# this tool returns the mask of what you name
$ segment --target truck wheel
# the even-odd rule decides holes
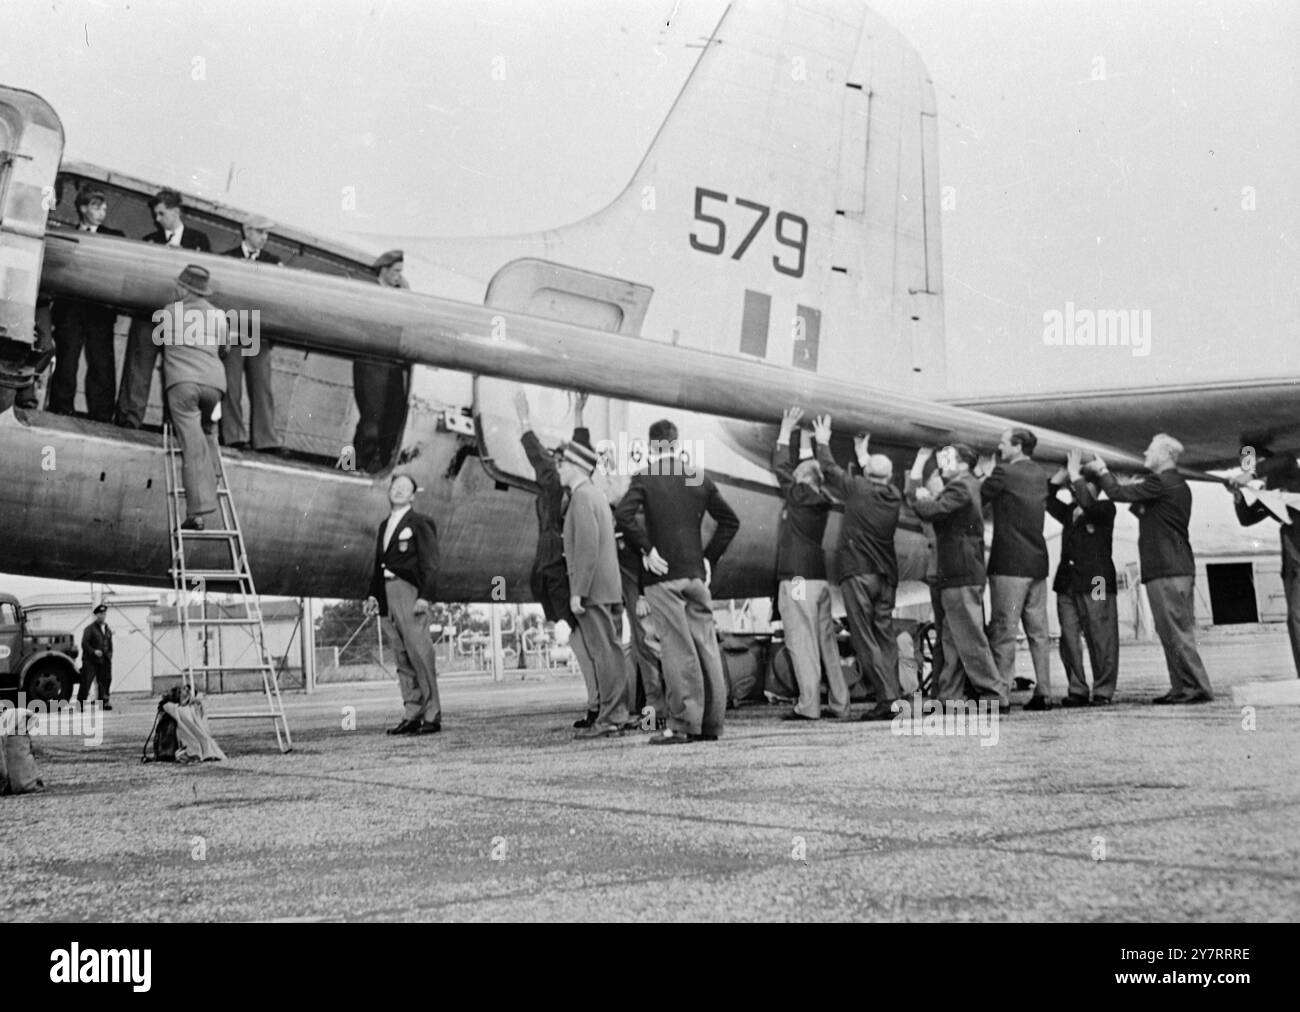
[[[35,665],[28,674],[25,683],[25,688],[28,698],[38,698],[45,701],[66,700],[72,698],[73,682],[71,674],[59,664],[48,662],[42,662]]]

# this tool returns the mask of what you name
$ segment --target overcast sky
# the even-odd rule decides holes
[[[1300,4],[1049,0],[881,0],[871,5],[914,44],[935,80],[940,118],[941,182],[956,203],[942,215],[949,372],[973,392],[1152,384],[1296,373],[1300,266],[1300,201],[1294,179],[1300,160]],[[163,3],[158,0],[6,0],[0,81],[43,94],[64,120],[68,153],[200,192],[324,233],[506,234],[560,225],[594,212],[622,190],[699,52],[692,44],[712,28],[725,5],[717,0],[512,0]],[[1151,354],[1135,358],[1128,349],[1046,348],[1043,314],[1070,302],[1081,308],[1150,310]],[[342,211],[341,188],[355,187],[356,211]]]

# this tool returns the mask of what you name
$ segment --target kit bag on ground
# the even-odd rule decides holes
[[[164,705],[168,702],[180,703],[181,691],[178,687],[164,694],[158,705],[157,713],[153,727],[144,745],[142,753],[142,762],[175,762],[178,745],[177,722],[165,712]],[[152,755],[149,753],[152,745]]]
[[[25,723],[28,718],[27,710],[9,710],[2,716],[6,718],[0,728],[0,741],[3,746],[0,750],[0,795],[33,793],[43,789],[44,785],[38,776],[29,736],[25,731]]]

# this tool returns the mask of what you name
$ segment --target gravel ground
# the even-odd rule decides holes
[[[1258,708],[1251,731],[1230,689],[1249,680],[1294,678],[1285,634],[1275,628],[1246,635],[1206,635],[1203,653],[1219,698],[1205,707],[1154,708],[1148,701],[1167,687],[1159,647],[1137,644],[1122,651],[1119,703],[1105,710],[1014,713],[998,723],[996,746],[973,736],[900,736],[886,724],[781,722],[782,707],[747,707],[731,715],[721,742],[647,748],[644,733],[593,743],[573,742],[570,724],[583,707],[581,682],[570,678],[492,683],[444,678],[445,732],[411,739],[383,735],[399,713],[395,684],[336,686],[286,699],[296,748],[281,756],[267,722],[213,722],[231,761],[189,768],[138,763],[153,716],[152,699],[117,700],[96,748],[69,737],[35,738],[46,793],[0,799],[0,920],[592,920],[1229,921],[1296,920],[1300,912],[1300,707]],[[247,708],[250,700],[219,698],[209,708]]]

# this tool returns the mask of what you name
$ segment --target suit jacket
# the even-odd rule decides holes
[[[1121,483],[1110,471],[1101,475],[1098,482],[1113,502],[1129,502],[1139,521],[1139,554],[1142,582],[1173,576],[1195,576],[1195,563],[1188,532],[1192,503],[1192,495],[1185,479],[1173,468],[1158,473],[1148,472],[1137,482]]]
[[[1117,591],[1116,572],[1113,560],[1113,531],[1117,510],[1112,502],[1094,499],[1085,481],[1081,479],[1071,485],[1075,501],[1067,505],[1054,494],[1058,486],[1052,486],[1046,505],[1052,516],[1063,525],[1060,560],[1052,589],[1058,594],[1092,594],[1099,576],[1103,581],[1107,594],[1114,595]],[[1075,517],[1076,507],[1082,509],[1082,516]]]
[[[204,252],[211,252],[211,246],[208,236],[204,233],[194,228],[187,222],[182,222],[183,228],[181,237],[180,248]],[[166,244],[166,235],[163,229],[158,229],[144,237],[143,241],[160,244]]]
[[[981,502],[992,505],[993,535],[987,568],[988,575],[1015,576],[1042,579],[1048,575],[1049,561],[1045,538],[1043,533],[1047,498],[1049,494],[1047,477],[1039,466],[1029,459],[1023,458],[1010,464],[998,465],[981,485]]]
[[[585,481],[572,490],[570,501],[564,517],[563,542],[570,594],[597,604],[614,604],[622,601],[622,587],[612,514],[605,497],[591,481]]]
[[[937,564],[936,582],[940,589],[968,586],[983,586],[987,581],[984,557],[984,525],[980,501],[980,482],[968,472],[948,480],[938,498],[924,501],[914,499],[915,489],[910,492],[914,510],[922,521],[932,523],[935,531]]]
[[[399,578],[415,587],[420,598],[431,602],[435,599],[439,556],[437,527],[432,518],[409,509],[398,524],[386,550],[384,546],[384,537],[388,522],[387,516],[379,524],[376,540],[376,551],[370,593],[378,602],[381,615],[388,615],[388,609],[383,571],[385,567]]]
[[[678,579],[705,578],[704,560],[708,559],[713,568],[739,529],[739,518],[721,496],[712,480],[696,471],[692,476],[666,458],[661,458],[632,477],[628,490],[616,509],[617,523],[630,543],[644,556],[654,547],[669,566],[668,573],[660,575],[646,571],[642,579],[645,586]],[[708,545],[703,547],[700,526],[706,513],[716,521],[716,528]],[[636,517],[644,511],[644,526]]]
[[[1289,525],[1279,524],[1282,556],[1282,576],[1284,580],[1289,580],[1300,574],[1300,521],[1296,520],[1293,512],[1293,522]],[[1235,498],[1234,508],[1239,522],[1244,526],[1251,526],[1265,519],[1276,519],[1259,501],[1248,506],[1239,492]]]
[[[837,556],[837,577],[841,582],[854,575],[877,574],[893,585],[898,584],[898,568],[895,539],[903,497],[893,484],[871,480],[864,476],[850,476],[836,464],[828,446],[818,445],[817,458],[822,467],[827,487],[844,501],[844,517],[841,524]]]
[[[182,327],[182,333],[173,333],[171,341],[162,347],[164,389],[186,382],[207,385],[224,393],[226,389],[226,375],[221,355],[229,340],[228,329],[225,318],[208,300],[189,294],[183,303],[173,303],[162,310],[171,317],[173,330]],[[202,315],[203,333],[196,341],[187,340],[184,332],[188,319],[194,311]],[[178,322],[175,307],[179,305],[183,314]]]
[[[101,628],[99,622],[92,622],[83,630],[82,639],[82,659],[83,667],[110,663],[112,655],[112,633],[106,624]],[[100,650],[105,654],[102,658],[95,656],[94,650]]]
[[[269,252],[264,249],[259,254],[257,258],[254,262],[276,265],[281,263],[279,257],[274,254]],[[238,258],[242,260],[245,259],[243,249],[241,244],[223,252],[221,255],[225,256]],[[189,231],[188,225],[185,231],[182,235],[182,244]]]

